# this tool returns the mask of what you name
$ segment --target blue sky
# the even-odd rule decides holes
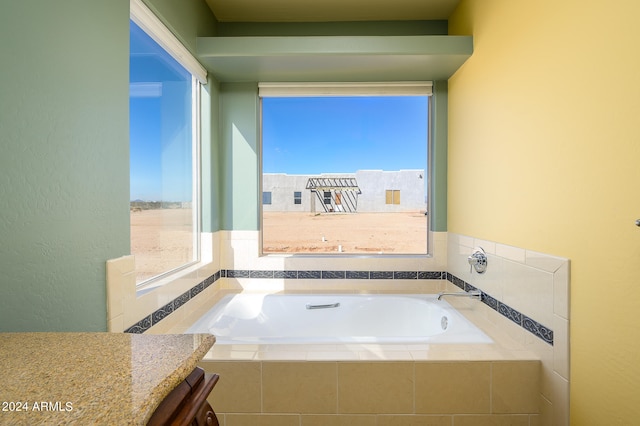
[[[367,169],[396,170],[405,169],[426,169],[428,100],[426,96],[412,96],[384,97],[375,97],[267,98],[263,98],[263,173],[307,174],[351,172]]]
[[[192,201],[191,153],[192,149],[191,122],[191,75],[155,42],[135,24],[131,21],[130,57],[130,199],[149,201]]]

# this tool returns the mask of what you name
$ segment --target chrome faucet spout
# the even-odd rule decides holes
[[[470,298],[478,300],[482,300],[482,292],[479,290],[473,290],[468,292],[464,291],[458,292],[442,292],[438,293],[437,300],[441,300],[443,296],[469,297]]]

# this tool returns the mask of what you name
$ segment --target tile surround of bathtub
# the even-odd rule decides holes
[[[449,233],[447,248],[447,272],[451,277],[450,281],[458,287],[477,288],[490,297],[486,297],[483,305],[486,309],[482,314],[505,330],[511,336],[533,352],[542,360],[541,385],[541,424],[569,425],[569,351],[569,327],[570,321],[569,298],[570,265],[567,259],[494,242],[457,234]],[[471,273],[467,258],[476,247],[482,247],[487,255],[487,271],[483,274]],[[553,345],[542,343],[547,340],[552,341]]]
[[[292,418],[295,425],[319,424],[356,425],[453,425],[471,415],[477,421],[480,417],[489,424],[521,424],[516,420],[524,420],[523,425],[535,424],[539,416],[539,360],[505,361],[500,360],[471,362],[459,361],[426,362],[416,361],[355,362],[349,361],[317,361],[297,362],[275,361],[204,361],[199,364],[208,372],[215,372],[228,379],[219,383],[208,398],[216,408],[222,425],[231,426],[237,424],[256,425],[277,419],[277,424],[284,419]],[[245,423],[234,423],[244,416]]]
[[[137,334],[144,333],[152,327],[158,324],[163,320],[193,299],[221,278],[220,277],[220,273],[216,271],[216,273],[208,277],[166,304],[124,330],[125,333],[135,333]]]
[[[447,247],[448,271],[400,270],[304,269],[300,270],[286,269],[220,269],[171,298],[165,298],[163,305],[148,310],[149,313],[137,318],[124,314],[124,304],[131,304],[131,287],[135,290],[133,255],[108,262],[107,269],[108,280],[116,282],[116,286],[108,285],[109,331],[123,331],[122,323],[128,332],[143,332],[171,315],[209,286],[221,278],[237,280],[247,279],[268,280],[298,280],[301,288],[312,282],[323,283],[331,281],[352,280],[366,280],[381,282],[392,280],[414,281],[447,279],[459,288],[467,291],[477,288],[483,291],[483,303],[549,344],[553,344],[553,324],[565,325],[560,319],[568,320],[568,310],[560,300],[568,300],[568,262],[564,259],[470,237],[450,234],[445,244],[442,240],[446,233],[435,233],[434,238],[440,247]],[[252,231],[220,232],[210,239],[220,244],[252,250],[257,242],[257,234]],[[468,273],[466,259],[473,247],[482,245],[489,256],[490,271],[482,275]],[[371,262],[371,258],[357,258],[331,257],[331,266],[346,261],[353,263]],[[290,263],[324,262],[326,258],[285,258]],[[375,262],[379,260],[400,263],[403,258],[380,259],[374,257]],[[513,288],[505,291],[506,280]],[[459,277],[456,273],[467,278],[468,282]],[[556,311],[560,313],[560,318],[554,317]],[[410,265],[416,260],[409,258]],[[279,263],[282,258],[274,257]],[[548,303],[549,299],[556,303]]]
[[[316,280],[320,283],[329,281],[352,280],[355,275],[359,280],[391,280],[395,283],[428,280],[441,280],[446,279],[464,291],[470,291],[476,288],[452,274],[441,271],[326,271],[319,270],[307,271],[231,270],[221,270],[203,280],[168,303],[140,319],[123,331],[131,333],[144,333],[195,297],[205,289],[222,278],[232,279],[267,280],[274,279],[278,276],[286,276],[288,280]],[[483,292],[482,297],[485,304],[503,315],[547,343],[553,345],[553,330],[526,316],[504,303],[498,301],[489,294]],[[256,287],[265,288],[261,283],[257,282]],[[363,281],[357,286],[366,285]],[[308,287],[307,283],[302,287]]]
[[[178,322],[184,315],[184,309],[177,310],[186,302],[190,302],[192,307],[205,302],[204,298],[194,297],[207,289],[207,294],[220,285],[211,286],[212,282],[219,278],[220,263],[218,258],[212,254],[217,251],[220,244],[218,233],[201,233],[202,253],[201,262],[184,270],[170,279],[161,280],[151,285],[146,289],[141,290],[136,287],[135,266],[135,258],[132,254],[107,261],[106,268],[107,316],[108,332],[121,332],[133,325],[138,325],[140,329],[147,330],[149,324],[153,325],[162,322],[165,328],[169,322]]]
[[[450,285],[476,287],[484,293],[484,316],[542,359],[541,389],[542,397],[540,418],[543,424],[568,425],[569,377],[569,262],[565,259],[497,243],[454,234],[434,233],[436,252],[433,257],[389,257],[305,256],[292,258],[285,256],[258,256],[258,240],[254,231],[222,231],[214,235],[213,251],[221,255],[207,268],[156,293],[154,297],[136,297],[132,256],[123,257],[107,267],[108,282],[107,293],[109,331],[121,331],[137,322],[156,324],[146,332],[169,329],[169,323],[195,310],[183,306],[200,306],[213,299],[225,288],[241,289],[251,280],[263,284],[286,281],[288,289],[303,291],[307,288],[330,290],[343,287],[347,280],[352,280],[351,290],[368,289],[387,291],[392,287],[405,291],[427,287],[442,289],[441,278],[449,279]],[[489,268],[484,275],[470,274],[466,259],[475,246],[482,246],[489,256]],[[530,324],[526,317],[553,331],[553,346],[523,328]],[[382,359],[400,357],[400,351],[383,353]],[[531,300],[518,294],[519,290],[532,296]],[[207,278],[215,283],[205,288]],[[248,278],[235,278],[246,273]]]
[[[537,321],[524,315],[515,309],[506,304],[501,302],[493,297],[489,294],[484,292],[450,273],[446,273],[447,280],[466,292],[475,291],[481,291],[481,301],[490,308],[498,312],[508,319],[550,345],[554,345],[553,334],[553,330],[543,325]]]

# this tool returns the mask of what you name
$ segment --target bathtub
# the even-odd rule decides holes
[[[227,295],[203,316],[187,329],[186,333],[210,333],[216,336],[216,345],[235,344],[294,344],[373,343],[377,344],[450,343],[491,343],[493,340],[457,311],[445,300],[438,301],[435,295],[418,294],[414,295],[298,294],[249,294]]]

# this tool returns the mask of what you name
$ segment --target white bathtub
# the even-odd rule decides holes
[[[186,333],[213,333],[216,337],[217,345],[232,344],[376,343],[491,343],[491,339],[444,300],[438,301],[435,295],[353,295],[347,294],[325,295],[238,294],[226,296],[188,329]]]

